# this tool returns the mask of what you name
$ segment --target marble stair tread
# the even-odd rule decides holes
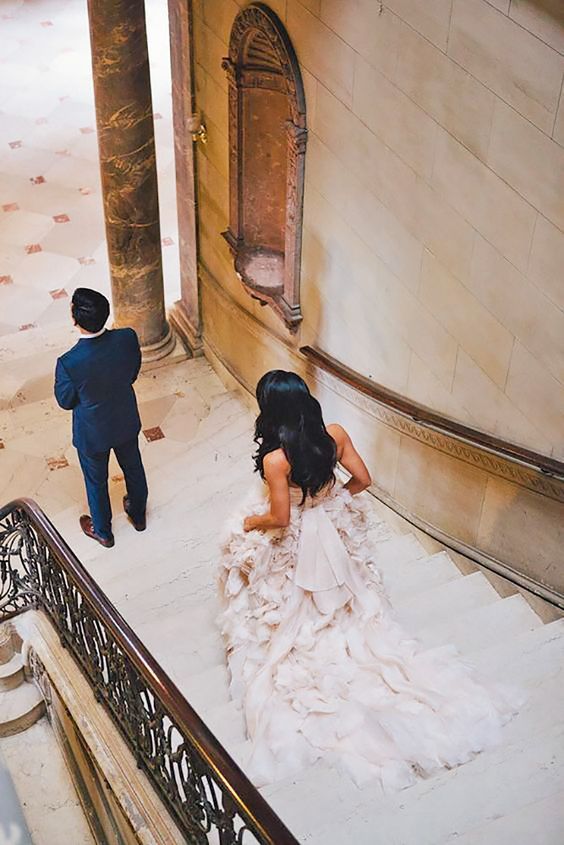
[[[412,533],[407,534],[400,534],[394,535],[388,539],[376,541],[374,546],[375,550],[374,561],[376,567],[384,571],[394,567],[398,561],[409,561],[413,562],[430,557],[422,545]]]
[[[361,790],[359,803],[354,807],[350,799],[342,804],[347,816],[339,818],[340,831],[336,829],[334,816],[332,821],[326,817],[314,834],[305,831],[302,841],[317,845],[342,845],[342,831],[346,829],[349,840],[357,845],[374,845],[374,826],[376,819],[382,841],[389,845],[404,845],[412,839],[413,831],[417,831],[417,845],[435,845],[452,840],[481,823],[484,818],[509,815],[526,803],[540,801],[564,789],[564,723],[553,725],[536,735],[534,743],[528,735],[513,743],[506,743],[494,750],[481,754],[465,765],[419,782],[410,788],[383,799],[380,790]],[[298,819],[293,824],[293,831],[300,838]]]
[[[249,759],[252,748],[251,742],[248,740],[240,741],[228,740],[225,746],[226,750],[243,771],[246,771],[247,764]]]
[[[500,597],[481,572],[476,572],[448,582],[428,590],[421,594],[410,597],[404,602],[398,603],[396,610],[396,618],[406,628],[407,632],[415,635],[424,628],[450,618],[455,618],[459,614],[466,612],[476,607],[500,601]]]
[[[44,713],[45,703],[40,691],[33,683],[26,682],[14,689],[0,693],[0,736],[5,736],[13,734],[25,729],[30,726]]]
[[[229,701],[208,709],[205,715],[205,720],[207,725],[214,734],[225,747],[246,742],[246,730],[245,721],[242,710],[236,705],[234,701],[230,700]]]
[[[19,653],[15,653],[7,663],[0,663],[0,692],[14,689],[20,685],[24,679],[24,666],[22,658]]]
[[[503,742],[511,742],[527,733],[532,738],[541,727],[564,722],[564,667],[557,672],[539,683],[528,686],[524,685],[520,687],[525,699],[516,715],[503,729]]]
[[[505,789],[506,807],[493,802],[495,814],[510,812],[525,801],[539,800],[564,786],[564,723],[542,730],[532,744],[528,735],[484,753],[464,765],[418,781],[412,787],[386,795],[378,783],[370,784],[360,789],[349,779],[319,761],[294,781],[262,788],[260,792],[289,827],[300,842],[318,845],[342,845],[342,831],[347,830],[348,841],[365,845],[374,845],[374,826],[376,822],[386,845],[412,845],[414,830],[418,831],[417,845],[438,845],[482,822],[488,815],[480,806],[492,801],[495,790]],[[429,837],[426,819],[442,813],[442,830],[434,830]],[[527,772],[538,781],[538,792],[530,797],[527,787]],[[553,782],[550,776],[556,753],[560,754],[559,767]],[[296,802],[296,795],[307,795],[307,802]],[[518,767],[519,779],[512,781],[512,774]],[[515,785],[515,791],[507,790],[507,783]]]
[[[419,559],[417,570],[421,567],[421,579],[418,571],[403,575],[403,565],[398,565],[398,580],[404,580],[406,585],[393,587],[393,578],[386,578],[384,583],[390,593],[392,604],[401,611],[404,605],[408,605],[405,615],[407,625],[414,615],[416,628],[424,629],[427,624],[428,605],[432,605],[434,613],[428,625],[437,625],[441,620],[441,614],[452,608],[450,592],[445,599],[443,590],[437,593],[433,591],[454,582],[461,582],[454,589],[460,606],[468,602],[472,608],[475,600],[486,599],[490,601],[500,599],[499,595],[489,584],[481,573],[463,576],[444,551],[431,556],[425,554],[425,559]],[[161,623],[157,619],[136,627],[142,638],[149,642],[152,633],[157,632],[162,637],[164,623],[167,634],[172,625],[177,636],[189,644],[189,651],[195,655],[193,662],[198,663],[198,652],[205,649],[217,655],[223,655],[223,641],[217,623],[218,608],[216,596],[211,595],[194,607],[189,609],[183,617]],[[423,611],[417,609],[425,595]],[[468,590],[470,595],[461,597]]]
[[[434,622],[419,632],[419,638],[425,647],[439,646],[448,642],[455,644],[461,653],[471,653],[487,648],[508,638],[542,626],[542,622],[521,595],[517,594],[483,606],[476,607],[467,612],[439,622]]]
[[[172,654],[165,653],[158,660],[164,668],[173,672],[179,677],[188,680],[191,676],[198,675],[213,666],[225,663],[225,649],[221,638],[211,633],[206,637],[202,637],[196,647],[187,651],[181,650]]]
[[[187,674],[202,671],[206,660],[208,666],[221,660],[224,655],[224,645],[217,622],[217,603],[215,597],[210,598],[181,617],[174,616],[172,620],[160,623],[156,620],[135,626],[142,640],[149,644],[153,635],[159,640],[163,640],[163,624],[166,629],[166,640],[172,633],[178,646],[173,656],[164,654],[159,658],[165,667],[172,659],[179,672],[185,669]],[[461,575],[447,555],[442,552],[429,558],[420,564],[422,577],[411,590],[406,586],[393,587],[389,582],[385,582],[393,604],[399,608],[421,592],[426,592],[456,579],[461,580],[471,577]],[[474,588],[471,580],[469,587]]]
[[[441,584],[463,577],[460,571],[445,552],[440,552],[417,561],[415,566],[411,560],[407,563],[402,561],[397,563],[388,571],[382,573],[384,585],[389,593],[392,605],[399,601],[404,601],[416,594],[420,594]]]
[[[541,845],[562,845],[564,838],[564,791],[559,791],[540,801],[526,804],[510,814],[495,819],[456,838],[456,845],[530,845],[534,843]]]
[[[223,665],[215,665],[202,672],[187,679],[181,683],[181,689],[190,704],[197,711],[205,722],[208,710],[220,703],[227,703],[229,699],[229,677],[227,667]]]
[[[552,632],[546,630],[549,626],[543,626],[497,648],[492,656],[481,653],[475,663],[477,670],[487,672],[494,679],[501,679],[522,689],[528,697],[520,713],[504,729],[504,744],[522,737],[526,738],[545,729],[546,725],[558,721],[564,721],[564,712],[559,715],[560,703],[564,697],[562,669],[564,654],[564,626],[557,621]],[[289,813],[294,802],[296,794],[308,794],[308,801],[312,815],[312,822],[330,812],[334,801],[354,801],[358,794],[358,789],[349,778],[343,778],[334,769],[317,762],[315,779],[308,772],[270,786],[261,791],[268,800],[276,800],[279,811]],[[381,790],[375,786],[368,788],[375,798]],[[465,767],[453,771],[461,774]],[[404,790],[401,795],[407,795],[410,790]],[[544,667],[544,674],[540,674],[540,667]]]
[[[146,623],[139,623],[136,628],[142,638],[149,640],[152,633],[158,632],[159,638],[163,636],[163,624],[167,635],[174,629],[177,636],[190,643],[190,649],[195,654],[202,648],[222,651],[223,643],[217,623],[218,605],[216,596],[212,595],[203,600],[193,608],[189,607],[182,617],[175,616],[171,621],[152,620]],[[426,555],[425,561],[420,561],[417,567],[421,572],[407,573],[406,568],[411,566],[411,562],[398,565],[395,574],[385,577],[384,584],[389,593],[393,604],[398,606],[423,592],[426,592],[456,579],[461,580],[469,576],[462,576],[457,567],[452,562],[446,553],[442,552],[432,556]]]
[[[472,661],[480,670],[493,676],[501,668],[503,672],[503,678],[513,682],[518,682],[523,671],[527,677],[535,678],[539,681],[557,671],[564,663],[564,619],[559,619],[517,636],[504,642],[498,643],[487,649],[479,652],[472,657]]]

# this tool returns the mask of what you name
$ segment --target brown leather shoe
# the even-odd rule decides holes
[[[110,548],[114,546],[115,543],[113,535],[106,539],[98,535],[95,531],[93,526],[91,517],[88,515],[81,515],[79,520],[81,529],[86,536],[97,541],[106,548]]]
[[[146,530],[146,517],[144,516],[141,522],[135,522],[131,516],[129,510],[129,497],[124,495],[123,500],[123,506],[129,522],[132,524],[136,531],[140,532]]]

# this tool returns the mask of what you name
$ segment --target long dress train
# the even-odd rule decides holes
[[[412,783],[417,776],[460,764],[500,741],[500,729],[520,704],[517,692],[492,682],[483,683],[450,644],[426,650],[397,623],[377,569],[378,540],[387,537],[387,525],[373,521],[365,494],[353,497],[339,484],[301,505],[302,491],[292,489],[290,526],[280,530],[242,532],[242,516],[268,509],[263,484],[227,530],[220,563],[219,585],[224,607],[220,622],[226,645],[232,696],[242,706],[253,750],[247,771],[259,787],[296,773],[322,757],[336,767],[347,770],[359,785],[378,777],[384,789],[399,789]]]

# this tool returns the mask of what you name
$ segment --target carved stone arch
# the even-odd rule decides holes
[[[291,330],[295,330],[302,318],[299,301],[299,288],[305,157],[307,135],[305,95],[297,58],[284,26],[272,10],[262,3],[253,3],[237,15],[231,30],[228,58],[223,61],[229,84],[229,131],[230,217],[229,229],[223,233],[234,256],[236,271],[249,293],[263,303],[271,305]]]

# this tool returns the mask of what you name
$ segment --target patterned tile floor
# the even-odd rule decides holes
[[[0,336],[52,326],[68,319],[69,297],[76,286],[90,286],[109,294],[110,284],[105,241],[98,158],[86,0],[2,0],[0,7]],[[158,0],[147,0],[147,24],[151,59],[153,98],[158,160],[166,302],[171,303],[179,296],[177,234],[167,19]]]

